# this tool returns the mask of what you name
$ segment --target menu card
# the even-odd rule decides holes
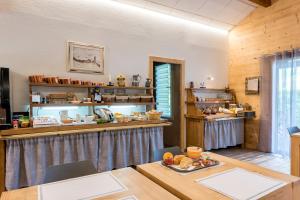
[[[196,182],[213,190],[231,198],[237,200],[252,200],[260,198],[287,184],[282,181],[271,178],[257,173],[248,171],[240,168],[235,168],[230,170],[219,173],[212,175],[208,177],[196,180]]]
[[[38,189],[39,193],[39,200],[66,200],[64,199],[73,200],[79,200],[95,198],[104,196],[109,195],[127,190],[127,188],[114,176],[109,172],[107,173],[103,173],[97,174],[71,179],[40,185]]]

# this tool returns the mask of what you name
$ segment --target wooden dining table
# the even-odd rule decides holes
[[[232,169],[242,169],[281,181],[286,183],[285,185],[267,194],[259,199],[286,200],[300,200],[300,179],[296,177],[274,171],[249,163],[226,157],[209,152],[209,156],[213,159],[220,161],[220,165],[205,169],[198,170],[184,175],[162,165],[158,162],[154,163],[145,164],[137,166],[137,170],[156,183],[181,199],[206,200],[226,200],[231,198],[202,185],[196,182],[196,180],[220,173]],[[247,187],[247,180],[245,180],[245,184],[240,187]],[[230,179],[227,184],[231,184]]]
[[[291,146],[290,144],[291,151],[290,149],[291,155],[290,154],[291,163],[291,174],[295,176],[300,176],[300,133],[296,133],[291,136]]]
[[[94,199],[103,200],[101,199],[110,200],[129,199],[129,197],[134,197],[138,200],[159,200],[163,199],[174,200],[178,200],[178,198],[170,193],[147,178],[132,168],[122,168],[124,169],[114,170],[110,172],[127,188],[127,190],[110,195],[105,196]],[[2,193],[0,200],[38,200],[38,186],[33,186],[27,188],[14,190],[5,192]],[[71,178],[66,181],[73,181]],[[90,187],[87,184],[86,187]],[[98,189],[101,190],[101,188]]]

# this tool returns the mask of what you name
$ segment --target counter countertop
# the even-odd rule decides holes
[[[300,137],[300,133],[296,133],[291,136],[292,137]]]
[[[32,137],[36,137],[54,135],[59,135],[75,133],[80,133],[97,131],[116,130],[124,129],[139,128],[155,127],[164,126],[169,126],[172,124],[165,120],[149,120],[145,121],[134,121],[123,123],[115,123],[95,124],[81,125],[59,126],[48,127],[36,128],[24,128],[4,130],[0,131],[0,140],[11,139],[16,139]]]
[[[234,114],[230,114],[218,113],[219,114],[211,115],[186,115],[185,117],[187,118],[200,119],[208,121],[213,121],[228,120],[243,119],[246,117],[238,117]]]

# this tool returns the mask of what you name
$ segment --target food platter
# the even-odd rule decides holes
[[[170,152],[165,152],[161,163],[162,165],[167,167],[177,172],[184,173],[186,173],[194,171],[211,167],[216,166],[220,164],[220,162],[209,157],[209,153],[205,152],[202,152],[202,148],[198,147],[189,147],[188,146],[186,154],[175,155],[175,156]]]
[[[205,165],[198,164],[200,165],[194,166],[193,164],[187,168],[185,169],[180,168],[180,166],[178,165],[172,164],[174,165],[168,165],[163,161],[161,161],[161,163],[162,165],[171,169],[177,172],[183,173],[187,173],[192,172],[198,170],[207,168],[219,165],[220,163],[219,161],[210,159],[206,159],[208,160],[212,163]],[[198,162],[200,161],[195,161],[192,163]]]

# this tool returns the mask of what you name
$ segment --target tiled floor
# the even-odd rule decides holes
[[[227,149],[223,149],[214,151],[215,153],[243,161],[249,162],[252,163],[277,171],[288,174],[290,174],[290,162],[289,158],[284,158],[279,155],[276,155],[271,153],[267,153],[256,151],[244,149],[236,148],[231,148]]]

